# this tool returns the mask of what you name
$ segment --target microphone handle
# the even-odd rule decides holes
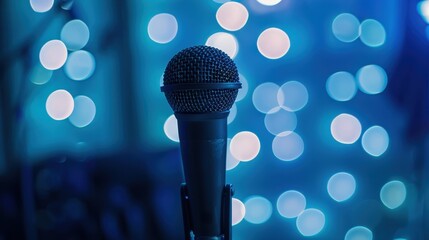
[[[222,240],[222,196],[225,185],[226,153],[227,143],[227,118],[229,111],[225,112],[221,112],[198,114],[188,114],[174,113],[178,121],[178,126],[183,167],[185,178],[188,196],[190,216],[192,224],[192,230],[196,240]]]

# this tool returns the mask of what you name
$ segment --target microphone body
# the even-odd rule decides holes
[[[177,118],[183,169],[186,183],[182,189],[182,207],[184,218],[186,240],[191,239],[193,234],[195,240],[230,240],[231,210],[231,202],[232,190],[230,185],[225,185],[227,137],[227,118],[241,85],[239,81],[238,72],[235,65],[228,55],[216,48],[205,46],[197,46],[182,50],[172,58],[168,64],[164,73],[164,86],[160,88],[164,93]]]
[[[175,114],[178,121],[178,126],[180,141],[180,145],[186,184],[189,197],[190,209],[190,215],[193,225],[193,229],[195,236],[222,236],[221,225],[222,194],[225,184],[225,179],[227,136],[227,117],[229,112],[224,112],[220,113],[190,114]]]

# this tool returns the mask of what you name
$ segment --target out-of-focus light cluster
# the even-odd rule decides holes
[[[161,13],[156,15],[151,18],[148,24],[147,30],[150,38],[155,42],[162,44],[168,43],[172,41],[176,36],[178,31],[178,23],[176,19],[173,15],[166,13]]]
[[[348,101],[352,99],[355,95],[357,91],[357,88],[354,76],[348,72],[342,71],[333,74],[329,77],[326,83],[326,89],[330,97],[337,101]]]
[[[284,56],[289,50],[291,45],[289,37],[284,31],[278,28],[273,27],[265,30],[260,34],[257,40],[257,47],[260,53],[265,57],[269,59],[278,59]]]
[[[403,182],[396,180],[394,180],[387,183],[381,188],[380,193],[380,198],[382,202],[387,208],[391,209],[395,209],[401,206],[404,202],[406,198],[407,194],[406,186]]]
[[[417,10],[424,20],[429,24],[429,1],[427,0],[426,0],[419,2],[417,5]]]
[[[272,205],[270,201],[265,198],[261,196],[250,196],[244,203],[246,211],[244,218],[247,221],[254,224],[261,224],[265,222],[271,217],[272,213]]]
[[[343,172],[339,172],[330,177],[330,178],[327,185],[327,189],[329,194],[331,198],[338,202],[342,202],[348,199],[354,194],[356,187],[356,182],[354,178],[351,174]]]
[[[321,210],[313,208],[310,208],[305,210],[297,217],[296,221],[296,225],[299,231],[302,235],[307,237],[316,235],[317,234],[322,231],[325,225],[325,216]]]
[[[347,231],[346,235],[345,236],[345,240],[371,240],[373,239],[373,235],[371,230],[366,227],[362,226],[356,226]]]
[[[229,31],[235,31],[239,30],[244,27],[248,19],[249,14],[246,8],[241,3],[235,2],[227,2],[221,6],[218,10],[216,14],[216,18],[221,27]]]
[[[362,128],[360,123],[358,119],[354,116],[350,114],[343,113],[335,117],[331,124],[331,133],[335,140],[336,140],[341,143],[346,144],[352,144],[358,140],[361,134]]]
[[[90,35],[90,32],[88,27],[83,21],[78,19],[74,19],[66,23],[63,27],[61,31],[61,40],[64,42],[68,49],[73,51],[82,49],[88,43]]]
[[[29,76],[30,81],[37,85],[42,85],[48,83],[53,74],[53,70],[57,70],[65,66],[64,70],[67,76],[73,80],[84,80],[92,76],[95,69],[95,59],[91,53],[81,49],[85,47],[88,42],[90,34],[89,29],[83,21],[78,19],[68,21],[63,27],[60,34],[61,38],[48,41],[41,48],[39,52],[39,60],[41,65],[36,64],[32,69]],[[68,118],[71,124],[79,128],[86,127],[94,120],[96,112],[96,106],[92,99],[87,96],[80,95],[75,98],[66,90],[62,89],[52,92],[48,97],[45,105],[48,115],[55,120],[63,120]],[[52,8],[54,1],[42,0],[30,0],[30,4],[34,11],[39,12],[45,12]],[[70,55],[68,51],[71,51]]]
[[[305,196],[301,193],[295,190],[290,190],[285,192],[280,195],[277,201],[277,209],[280,215],[286,218],[295,218],[305,210],[306,206],[306,200]]]
[[[54,2],[54,0],[30,0],[30,5],[32,9],[36,12],[42,13],[45,12],[49,11],[53,6]]]
[[[232,59],[234,59],[238,53],[239,47],[238,42],[234,35],[224,32],[217,32],[210,36],[207,40],[205,44],[205,45],[214,47],[219,49],[225,52]]]
[[[49,70],[56,70],[62,67],[65,63],[67,59],[68,54],[67,49],[65,45],[62,41],[58,40],[54,39],[56,40],[51,40],[44,44],[41,49],[39,54],[39,58],[42,65],[44,67]]]
[[[332,31],[335,37],[340,41],[348,43],[353,42],[358,38],[366,45],[370,47],[378,47],[382,46],[385,42],[386,38],[386,33],[384,28],[382,24],[376,20],[372,19],[367,19],[360,23],[358,19],[353,14],[347,13],[342,13],[335,17],[332,23]]]

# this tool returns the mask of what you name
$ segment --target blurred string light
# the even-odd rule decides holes
[[[48,97],[46,103],[46,110],[49,116],[55,120],[63,120],[67,118],[72,114],[74,107],[74,100],[72,96],[68,91],[61,89],[60,89],[51,93]]]
[[[231,34],[223,32],[217,32],[210,36],[207,40],[205,44],[205,45],[214,47],[219,49],[225,52],[232,59],[234,59],[238,53],[239,49],[239,47],[237,39]]]
[[[326,89],[329,96],[333,99],[337,101],[348,101],[352,99],[355,95],[357,91],[357,88],[354,76],[348,72],[342,71],[333,74],[329,77],[326,83]]]
[[[235,101],[237,102],[242,100],[246,97],[248,90],[248,83],[246,78],[241,74],[239,74],[239,81],[241,82],[242,86],[243,87],[239,90]]]
[[[362,92],[369,94],[376,94],[380,93],[384,91],[387,85],[388,79],[387,75],[384,69],[381,67],[377,65],[366,65],[358,70],[356,78],[357,78],[358,84],[359,87]]]
[[[69,50],[77,50],[81,49],[86,46],[89,40],[90,34],[89,28],[88,27],[83,21],[78,19],[74,19],[66,23],[63,27],[61,31],[61,39],[65,44]]]
[[[177,120],[174,114],[172,114],[172,115],[168,117],[164,124],[164,127],[163,127],[165,135],[171,140],[175,142],[179,142],[179,138],[178,129]]]
[[[284,31],[278,28],[271,27],[265,30],[260,34],[257,40],[257,47],[260,53],[265,57],[269,59],[278,59],[284,56],[289,50],[291,45],[289,37]]]
[[[339,172],[330,177],[330,178],[327,185],[327,190],[331,198],[338,202],[342,202],[348,199],[354,194],[356,187],[356,182],[354,178],[351,174],[344,172]]]
[[[228,138],[227,143],[227,147],[226,164],[226,170],[231,170],[238,166],[240,162],[240,160],[236,159],[231,153],[230,146],[231,148],[231,140],[232,139]]]
[[[293,190],[290,190],[285,192],[280,195],[277,201],[277,209],[279,213],[282,217],[289,218],[293,218],[297,217],[300,213],[304,211],[306,206],[306,200],[305,196],[301,193],[297,191]]]
[[[274,109],[280,110],[278,102],[278,97],[277,97],[280,87],[276,84],[272,82],[265,82],[256,87],[254,90],[252,97],[253,104],[258,111],[263,113],[267,113]]]
[[[244,203],[246,211],[244,218],[247,221],[254,224],[261,224],[265,222],[271,217],[272,213],[272,205],[270,201],[263,197],[259,196],[252,196],[247,200]]]
[[[369,154],[376,157],[381,156],[387,149],[389,145],[389,136],[386,130],[380,126],[373,126],[366,130],[362,136],[362,146],[365,151]]]
[[[342,13],[335,17],[335,18],[332,23],[332,31],[335,37],[339,40],[343,42],[352,42],[356,40],[360,35],[360,23],[358,19],[352,14],[348,13]]]
[[[298,230],[302,235],[307,237],[312,236],[313,236],[319,233],[323,230],[325,223],[325,215],[319,210],[314,208],[310,208],[305,210],[300,213],[296,220],[296,225],[298,229]]]
[[[231,153],[233,157],[240,161],[250,161],[254,159],[259,153],[260,149],[260,143],[259,139],[254,133],[247,131],[243,131],[238,133],[232,138],[230,148]]]
[[[357,226],[348,230],[345,236],[345,240],[372,240],[373,238],[373,236],[372,231],[367,228],[363,226]]]
[[[246,8],[243,4],[236,2],[226,2],[217,10],[216,17],[217,21],[222,28],[229,31],[235,31],[239,30],[244,27],[248,19],[249,15],[249,14]]]
[[[256,0],[261,4],[267,6],[272,6],[276,5],[282,1],[283,0]]]
[[[298,134],[294,132],[287,131],[279,134],[275,137],[272,143],[272,150],[275,156],[279,159],[285,161],[291,161],[295,160],[301,156],[303,154],[304,150],[304,143],[302,139]]]
[[[384,28],[382,24],[376,20],[372,19],[367,19],[362,22],[360,26],[361,32],[360,38],[362,42],[366,45],[370,47],[377,47],[381,46],[385,43],[386,37],[386,33]]]
[[[31,70],[29,76],[30,81],[35,84],[38,85],[42,85],[46,83],[51,79],[53,72],[53,71],[47,69],[38,64],[36,64]]]
[[[30,0],[30,5],[32,9],[36,12],[42,13],[45,12],[49,11],[53,6],[54,2],[54,0]]]
[[[152,17],[149,22],[148,25],[147,29],[149,36],[154,42],[163,44],[168,43],[173,40],[176,36],[178,31],[178,23],[176,19],[173,15],[166,13],[161,13]]]
[[[301,83],[297,81],[288,81],[281,86],[278,92],[277,97],[279,105],[284,107],[291,111],[296,111],[300,110],[305,107],[308,102],[308,92],[305,86]]]
[[[243,219],[246,213],[246,209],[244,204],[240,200],[236,198],[232,198],[232,226],[239,224]]]
[[[237,113],[237,107],[235,103],[234,103],[231,108],[227,119],[227,123],[229,124],[233,122],[236,117]]]
[[[96,106],[92,99],[86,96],[81,95],[74,98],[74,109],[72,113],[69,118],[69,121],[75,126],[80,128],[88,126],[94,119],[96,114]]]
[[[352,144],[358,140],[361,134],[362,128],[360,123],[358,119],[352,115],[344,113],[343,113],[334,118],[331,124],[331,133],[335,140],[336,140],[341,143],[346,144]]]
[[[79,51],[72,52],[69,56],[67,61],[65,65],[65,71],[67,76],[72,79],[75,80],[79,81],[80,80],[84,80],[92,76],[93,73],[95,69],[95,60],[92,54],[87,51],[81,50],[77,50]]]
[[[58,40],[50,40],[42,46],[42,47],[39,54],[39,59],[42,66],[49,70],[55,70],[61,68],[65,63],[67,59],[68,54],[67,49],[65,45],[62,41]]]
[[[380,198],[382,202],[387,208],[391,209],[395,209],[401,206],[405,200],[407,195],[407,191],[404,183],[400,181],[396,180],[394,180],[387,183],[381,188],[380,193]]]
[[[283,132],[290,131],[294,131],[297,125],[297,118],[295,113],[290,111],[285,108],[282,108],[279,110],[275,108],[269,112],[265,115],[264,122],[266,128],[271,134],[276,135],[277,135]],[[281,107],[276,107],[279,108]]]
[[[423,1],[420,1],[417,5],[417,10],[424,20],[428,23],[429,23],[429,1],[427,0]]]

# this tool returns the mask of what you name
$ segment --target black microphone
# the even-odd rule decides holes
[[[164,72],[164,86],[160,88],[164,93],[178,121],[178,128],[183,168],[185,177],[186,196],[189,206],[183,205],[184,200],[182,195],[182,210],[185,218],[188,210],[190,219],[183,219],[190,227],[185,227],[185,231],[191,231],[197,240],[209,239],[214,240],[228,238],[222,225],[227,221],[229,223],[230,214],[225,214],[222,209],[226,208],[230,210],[231,206],[223,206],[223,204],[230,204],[230,201],[223,202],[223,195],[225,187],[226,154],[227,146],[227,117],[230,109],[235,101],[238,91],[241,86],[237,69],[235,64],[227,54],[216,48],[207,46],[196,46],[182,50],[171,59]]]

